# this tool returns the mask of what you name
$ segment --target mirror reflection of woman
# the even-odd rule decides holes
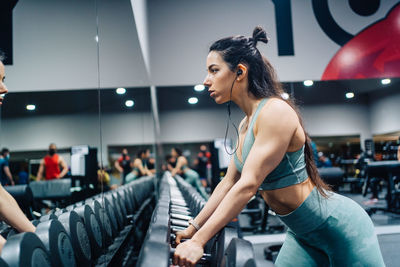
[[[0,183],[0,218],[8,224],[13,227],[19,232],[35,232],[36,228],[28,219],[22,211],[13,197],[5,190]],[[3,103],[5,94],[9,92],[5,84],[5,68],[3,63],[4,57],[3,53],[0,50],[0,106]],[[6,241],[0,234],[0,253]]]
[[[211,45],[207,59],[207,74],[204,83],[216,103],[221,104],[233,100],[246,115],[239,126],[238,148],[230,163],[226,175],[216,188],[203,209],[185,230],[177,233],[176,243],[178,243],[172,262],[181,266],[193,266],[202,257],[205,244],[234,218],[238,215],[252,197],[259,191],[267,204],[289,228],[286,239],[275,262],[276,266],[385,266],[382,257],[372,221],[364,209],[351,199],[335,193],[323,182],[319,175],[313,159],[310,140],[303,126],[301,117],[292,100],[283,98],[283,89],[278,81],[273,67],[257,48],[257,42],[268,42],[265,31],[259,27],[255,27],[252,37],[237,36],[224,38],[215,42]],[[182,238],[191,239],[180,243]]]
[[[132,170],[125,178],[125,183],[129,183],[143,176],[150,176],[154,174],[148,169],[148,168],[146,163],[150,156],[150,150],[148,149],[144,149],[146,150],[141,150],[137,153],[136,157],[131,165],[132,166]]]
[[[177,174],[181,175],[185,180],[186,181],[194,187],[195,187],[198,192],[204,197],[202,198],[208,199],[208,195],[206,192],[204,187],[201,182],[199,174],[195,171],[193,169],[189,168],[188,160],[183,156],[182,151],[178,148],[176,147],[171,149],[171,156],[175,158],[176,159],[176,163],[175,167],[172,167],[169,163],[168,167],[170,172],[173,177]]]

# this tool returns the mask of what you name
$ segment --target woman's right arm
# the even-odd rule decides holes
[[[5,221],[10,225],[18,230],[18,232],[34,232],[35,228],[31,222],[27,218],[18,205],[14,198],[0,185],[0,218]]]
[[[232,156],[227,172],[225,176],[222,180],[217,186],[204,207],[200,212],[193,220],[201,227],[213,213],[229,190],[230,190],[240,177],[240,173],[237,170]],[[186,239],[190,238],[194,235],[197,230],[191,225],[183,231],[177,232],[176,237],[176,243],[179,244],[182,237]]]

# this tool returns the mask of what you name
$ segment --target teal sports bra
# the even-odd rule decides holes
[[[259,190],[270,190],[282,188],[301,183],[306,180],[308,176],[306,168],[304,150],[305,146],[304,145],[299,150],[285,153],[284,157],[277,167],[269,174],[267,176],[259,188]],[[238,158],[236,152],[234,156],[234,160],[236,167],[239,172],[242,172],[243,166],[254,143],[255,139],[253,131],[253,128],[260,111],[267,101],[267,98],[263,98],[260,102],[250,123],[242,147],[242,156],[243,164]]]

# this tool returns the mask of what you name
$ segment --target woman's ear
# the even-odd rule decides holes
[[[239,81],[241,80],[248,75],[248,70],[247,66],[244,66],[246,65],[240,63],[239,65],[238,63],[237,70],[237,80]]]

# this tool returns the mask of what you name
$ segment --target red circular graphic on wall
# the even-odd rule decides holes
[[[381,78],[400,77],[400,4],[396,4],[385,18],[369,26],[363,30],[347,43],[336,53],[327,66],[320,80],[354,79],[371,78]]]

